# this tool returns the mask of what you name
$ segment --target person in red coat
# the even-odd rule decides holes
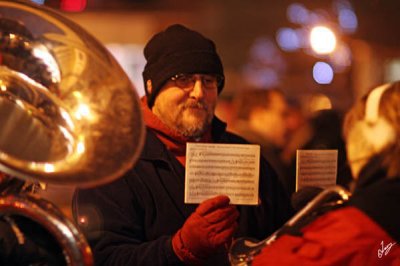
[[[400,265],[400,214],[398,204],[400,200],[400,143],[398,139],[400,135],[400,82],[378,86],[356,103],[346,116],[343,129],[347,145],[347,152],[354,181],[351,199],[342,207],[325,213],[306,225],[298,229],[296,233],[284,234],[271,244],[264,247],[259,255],[254,256],[253,266],[266,265],[371,265]]]

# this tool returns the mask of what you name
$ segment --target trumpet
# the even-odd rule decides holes
[[[301,223],[311,216],[322,207],[339,207],[351,197],[351,193],[341,186],[333,186],[322,191],[280,228],[267,238],[261,241],[252,238],[244,237],[236,239],[232,244],[229,251],[229,259],[232,266],[248,266],[252,265],[253,258],[260,253],[263,248],[273,243],[281,235],[290,228],[292,228]]]

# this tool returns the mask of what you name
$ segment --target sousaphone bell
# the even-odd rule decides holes
[[[4,220],[17,220],[22,217],[45,228],[60,245],[67,265],[88,265],[92,263],[90,249],[78,229],[61,214],[54,205],[27,192],[26,183],[45,183],[86,187],[98,185],[113,181],[132,167],[141,151],[144,139],[144,128],[138,96],[132,84],[120,66],[103,45],[79,26],[53,10],[45,7],[22,1],[0,1],[0,171],[7,174],[0,179],[0,217]],[[17,181],[9,177],[18,177]]]

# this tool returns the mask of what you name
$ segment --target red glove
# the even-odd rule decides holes
[[[217,252],[218,248],[229,242],[238,225],[236,219],[240,216],[235,206],[229,204],[230,199],[226,196],[221,195],[204,201],[198,206],[195,212],[190,215],[180,230],[173,236],[172,241],[173,250],[176,254],[183,262],[191,264],[198,264],[205,259],[214,253]]]

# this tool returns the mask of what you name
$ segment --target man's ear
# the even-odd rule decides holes
[[[151,94],[152,92],[152,83],[150,79],[146,81],[146,89],[148,94]]]

